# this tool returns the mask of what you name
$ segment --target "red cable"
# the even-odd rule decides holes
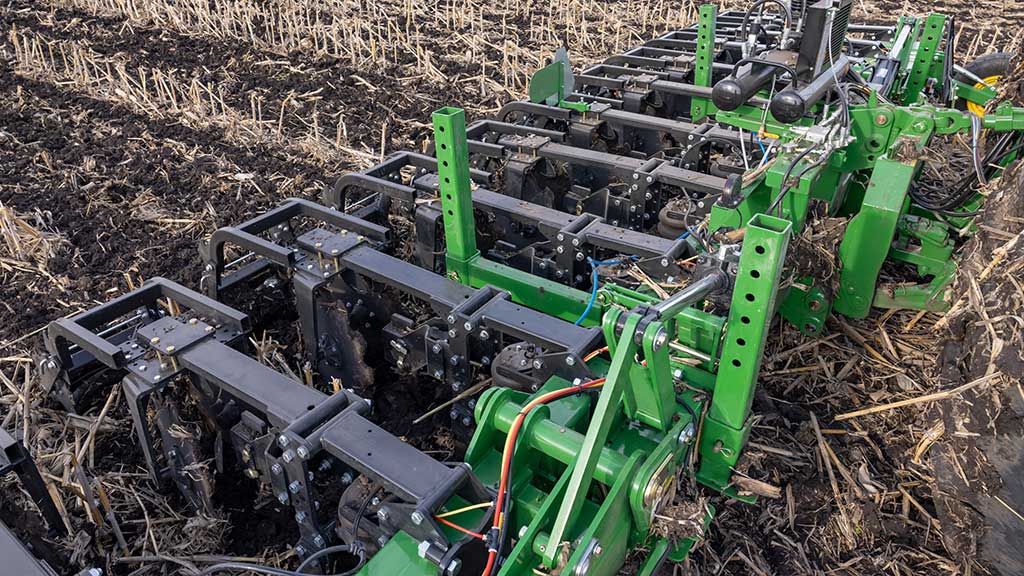
[[[503,455],[499,486],[495,501],[495,512],[493,526],[498,532],[499,536],[504,519],[502,515],[503,503],[508,487],[508,473],[515,444],[519,432],[527,414],[538,406],[563,397],[575,394],[581,390],[597,387],[604,384],[606,378],[600,378],[583,384],[549,392],[533,400],[523,407],[510,427]],[[497,559],[495,550],[490,550],[488,558],[488,562],[481,576],[490,576],[490,572]]]
[[[437,517],[435,515],[435,519],[443,524],[463,533],[481,540],[485,540],[485,537],[483,535],[473,532],[443,518]]]

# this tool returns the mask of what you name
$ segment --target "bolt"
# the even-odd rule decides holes
[[[440,344],[439,343],[435,343],[432,347],[431,349],[434,354],[438,354],[441,352],[442,348]]]
[[[473,323],[466,321],[463,326],[464,328],[467,332],[471,332],[473,329]]]
[[[575,364],[575,360],[573,356],[569,355],[565,357],[565,362],[568,366],[572,366]]]
[[[679,443],[684,444],[688,443],[694,439],[696,431],[695,432],[694,424],[690,423],[680,432]]]
[[[532,364],[534,369],[540,370],[543,366],[543,362],[539,359],[535,359]]]
[[[385,535],[381,535],[377,540],[378,548],[382,548],[387,544],[388,540],[386,536]]]
[[[662,267],[668,267],[669,265],[669,260],[666,258],[662,258],[660,262]]]
[[[641,176],[637,173],[635,173],[634,172],[633,177],[634,180],[638,180],[640,177]]]
[[[443,379],[444,373],[441,369],[437,369],[433,372],[433,376],[437,379]]]
[[[347,485],[351,484],[353,480],[353,476],[350,472],[346,472],[342,475],[341,480],[342,484]]]
[[[271,467],[271,471],[273,475],[279,475],[281,474],[283,470],[280,464],[276,463],[274,463]]]
[[[315,535],[313,539],[314,544],[318,547],[322,547],[324,543],[323,537],[319,535]]]
[[[138,366],[138,369],[143,372],[147,370],[147,366],[146,364],[142,364]]]
[[[652,183],[653,181],[653,177],[649,176],[647,176],[645,180],[647,184],[648,183]]]
[[[633,205],[631,205],[629,210],[631,213],[635,213],[637,210],[637,206]]]
[[[450,357],[449,362],[453,367],[458,365],[459,364],[461,359],[459,355],[454,355]]]
[[[161,379],[160,375],[154,375],[153,380],[154,381],[159,381]]]
[[[481,330],[479,335],[481,339],[485,339],[484,340],[488,339],[490,335],[489,334],[487,330]]]
[[[377,512],[377,516],[380,522],[387,522],[389,517],[389,512],[387,507],[381,507]]]
[[[447,322],[450,324],[455,324],[456,320],[455,316],[453,314],[449,314],[447,317]]]
[[[556,251],[559,255],[560,254],[564,253],[565,248],[563,248],[565,247],[560,245],[556,247]]]
[[[291,440],[287,437],[288,436],[282,435],[278,437],[278,444],[281,448],[285,448],[289,445],[290,441]]]
[[[150,343],[156,345],[154,344],[158,344],[160,342],[160,338],[155,336],[151,338]]]
[[[290,492],[293,494],[297,494],[301,488],[301,483],[297,480],[290,482],[288,487]]]
[[[451,338],[455,338],[457,335],[457,331],[453,329],[452,329],[448,331],[448,336]]]
[[[574,238],[572,241],[572,245],[574,246],[578,246],[580,245],[580,241],[578,238]]]
[[[600,544],[598,543],[595,547],[593,551],[593,555],[596,557],[601,555],[603,551],[603,550]]]
[[[281,504],[287,504],[289,499],[287,492],[283,491],[278,494],[277,498]]]
[[[651,193],[647,192],[646,194],[645,192],[645,200],[649,201],[652,200],[653,196]]]
[[[307,448],[303,446],[301,446],[297,448],[296,452],[300,459],[305,459],[309,456],[309,452]]]
[[[306,513],[302,511],[298,511],[295,515],[295,519],[297,523],[303,523],[306,517]]]
[[[564,234],[562,233],[558,233],[556,237],[558,241],[564,241]]]
[[[581,252],[577,252],[576,255],[575,259],[578,261],[582,261],[585,259],[585,255]]]
[[[525,535],[528,530],[528,526],[527,525],[523,525],[520,529],[518,533],[518,538],[522,539]]]
[[[683,374],[682,370],[680,369],[675,369],[672,374],[674,379],[677,380],[682,380]]]
[[[456,410],[452,409],[449,414],[450,418],[453,420],[454,420],[458,417],[458,413]]]
[[[250,478],[251,479],[255,479],[259,476],[259,472],[255,469],[251,468],[247,468],[245,471],[246,476]]]
[[[291,450],[286,450],[282,455],[282,459],[283,459],[285,463],[291,463],[294,459],[294,452]]]
[[[657,350],[661,348],[667,341],[668,337],[667,332],[663,327],[655,334],[654,345],[654,349]]]
[[[461,560],[457,559],[453,559],[446,568],[445,572],[445,576],[456,576],[460,573],[462,565]]]
[[[461,421],[463,425],[467,427],[471,425],[472,421],[472,419],[468,416],[464,416]]]
[[[306,551],[303,545],[296,545],[295,550],[296,554],[301,557],[306,555]]]
[[[413,511],[410,517],[413,524],[418,526],[422,523],[424,519],[422,514],[418,511]]]
[[[887,124],[888,120],[887,116],[881,113],[876,116],[875,121],[878,126],[883,126]]]

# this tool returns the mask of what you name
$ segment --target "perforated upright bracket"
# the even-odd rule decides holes
[[[695,56],[694,79],[694,85],[711,88],[715,40],[715,33],[718,10],[717,4],[704,4],[699,8],[697,44]],[[693,121],[698,122],[718,111],[710,98],[693,97],[691,103],[691,114]]]

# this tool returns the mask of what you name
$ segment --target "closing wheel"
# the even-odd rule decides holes
[[[963,82],[973,82],[973,86],[978,89],[987,88],[997,89],[1002,78],[1009,69],[1013,55],[1007,52],[995,52],[978,58],[964,68],[974,76],[957,75],[956,79]],[[957,103],[958,108],[968,110],[979,116],[984,116],[984,105],[968,101],[962,100]],[[983,82],[977,82],[978,78]]]

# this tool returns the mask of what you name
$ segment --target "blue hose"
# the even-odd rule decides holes
[[[627,259],[617,259],[605,261],[594,259],[588,256],[587,260],[591,267],[592,291],[587,306],[579,318],[573,323],[578,326],[586,319],[593,307],[596,301],[597,293],[599,289],[598,267],[603,266],[608,266],[620,264]],[[628,260],[636,260],[637,256],[630,256]]]

